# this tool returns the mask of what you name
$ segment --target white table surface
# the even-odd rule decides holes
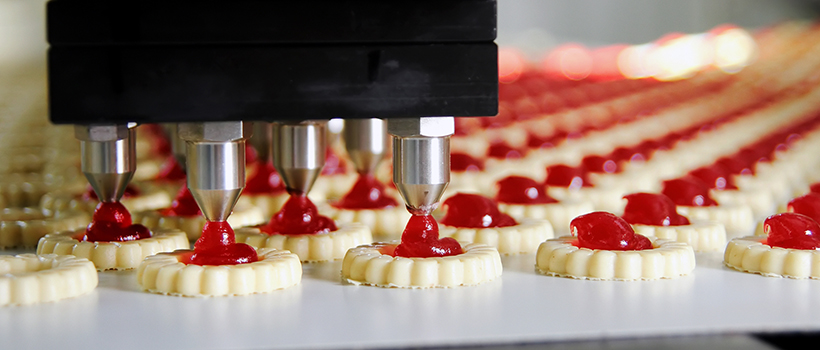
[[[534,254],[503,258],[504,273],[501,279],[478,286],[447,289],[408,290],[347,285],[340,282],[340,262],[306,265],[302,284],[264,295],[199,299],[155,295],[139,291],[134,272],[101,272],[99,287],[90,294],[56,303],[0,308],[0,349],[30,348],[137,349],[178,349],[355,348],[371,348],[497,344],[701,334],[820,330],[820,281],[770,278],[733,271],[723,266],[721,254],[697,254],[698,266],[692,275],[672,280],[629,282],[603,281],[583,281],[538,275],[534,271]]]

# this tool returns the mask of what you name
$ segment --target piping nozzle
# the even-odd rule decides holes
[[[271,153],[273,157],[273,164],[285,184],[287,191],[307,194],[320,174],[325,163],[327,142],[326,137],[326,121],[319,121],[313,120],[298,122],[277,122],[272,124]]]
[[[364,119],[346,119],[342,132],[346,151],[359,174],[374,174],[379,164],[384,158],[388,150],[387,121],[376,118],[366,118]]]
[[[75,137],[81,142],[81,169],[101,202],[116,202],[121,198],[136,169],[136,148],[135,143],[136,139],[135,128],[136,124],[119,124],[115,125],[75,125]]]

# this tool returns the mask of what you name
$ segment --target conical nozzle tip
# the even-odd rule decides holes
[[[212,190],[190,189],[202,212],[204,217],[209,221],[227,221],[241,193],[241,189],[227,190]]]
[[[113,202],[118,201],[123,195],[128,184],[133,176],[133,172],[117,173],[92,173],[86,172],[85,175],[100,201],[105,202]]]

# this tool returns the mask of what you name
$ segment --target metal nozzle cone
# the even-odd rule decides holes
[[[241,193],[242,189],[220,190],[211,190],[190,188],[191,193],[199,206],[205,218],[209,221],[227,221]]]
[[[450,166],[449,137],[395,137],[393,144],[393,180],[398,190],[402,196],[409,211],[414,214],[426,215],[436,208],[437,204],[450,181]]]
[[[358,173],[363,174],[370,174],[375,173],[377,167],[386,154],[388,147],[387,124],[384,120],[375,118],[367,119],[349,119],[345,121],[345,126],[343,130],[344,141],[346,150]]]
[[[313,121],[307,121],[296,124],[274,123],[272,133],[272,146],[273,164],[280,175],[288,190],[303,193],[308,193],[321,172],[325,163],[326,151],[326,143],[325,122]]]
[[[118,201],[122,196],[133,175],[133,172],[119,173],[94,173],[86,172],[84,174],[88,180],[92,188],[97,195],[100,201],[105,202],[111,202]]]

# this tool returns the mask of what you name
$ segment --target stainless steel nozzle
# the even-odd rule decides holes
[[[250,123],[246,122],[206,122],[202,123],[179,123],[179,136],[186,141],[187,185],[207,220],[212,221],[226,221],[233,209],[245,184],[245,141],[250,135],[252,131]]]
[[[450,137],[454,131],[454,119],[450,117],[424,117],[414,118],[389,119],[388,124],[388,132],[394,136],[393,143],[393,181],[404,200],[408,210],[415,215],[428,215],[435,209],[450,180],[450,152],[449,147]]]
[[[288,190],[307,194],[320,174],[325,162],[327,142],[325,128],[326,121],[304,121],[297,123],[279,122],[272,124],[272,147],[273,163]]]
[[[386,154],[388,147],[388,143],[387,124],[384,120],[375,118],[369,118],[367,119],[349,119],[345,120],[345,125],[342,131],[346,150],[358,173],[363,174],[371,174],[375,173],[377,167]]]
[[[82,157],[81,168],[100,201],[107,202],[118,201],[122,196],[136,169],[136,154],[134,125],[75,125],[75,137],[80,140]]]

